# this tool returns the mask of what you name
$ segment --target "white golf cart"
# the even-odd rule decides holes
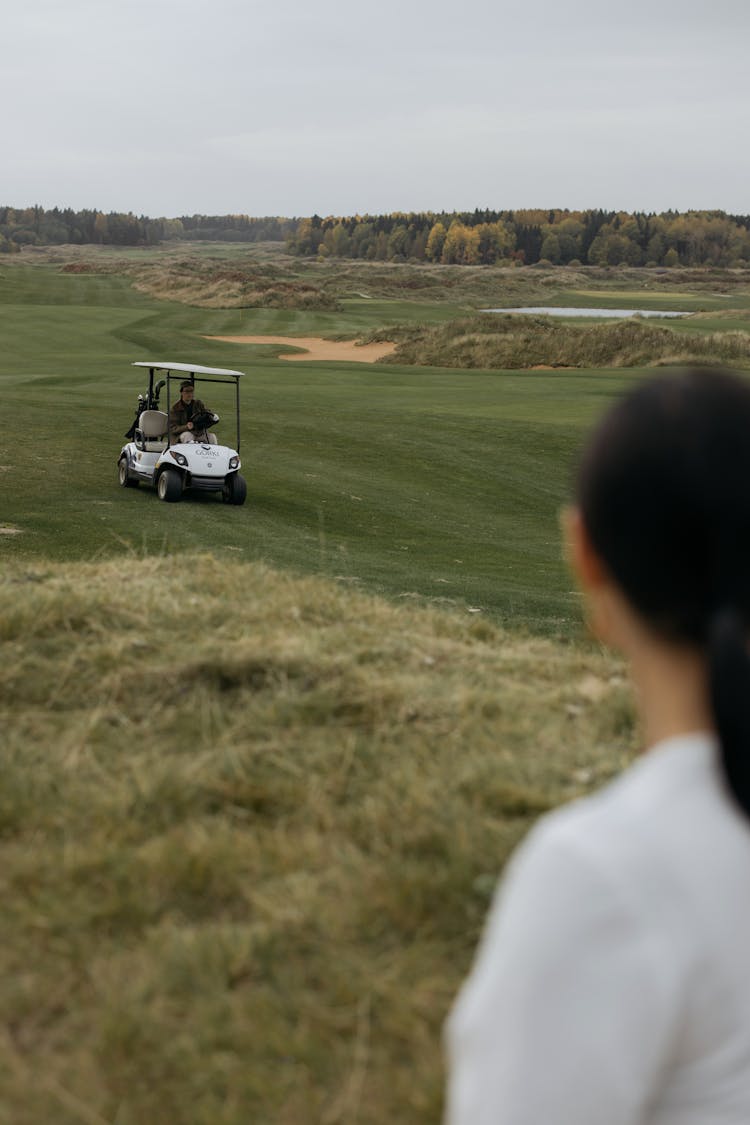
[[[119,484],[130,489],[142,482],[156,487],[158,498],[167,502],[178,501],[186,489],[221,493],[223,502],[238,505],[245,503],[247,489],[246,482],[240,474],[240,415],[239,382],[243,372],[178,363],[135,362],[132,366],[149,369],[149,382],[147,392],[139,395],[135,420],[125,436],[131,439],[121,450],[118,461]],[[205,440],[196,440],[184,443],[170,434],[168,422],[171,400],[178,397],[174,387],[187,379],[193,382],[235,384],[236,447],[208,443],[207,432],[209,427],[219,421],[218,415],[203,415],[198,421]],[[160,409],[159,396],[166,386],[166,410]],[[163,372],[166,377],[154,383],[156,372]]]

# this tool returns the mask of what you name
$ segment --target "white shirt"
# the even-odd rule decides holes
[[[497,893],[475,964],[446,1026],[449,1064],[446,1123],[461,1125],[750,1125],[750,824],[726,795],[714,740],[697,733],[663,741],[600,793],[550,814],[538,824],[515,855]]]

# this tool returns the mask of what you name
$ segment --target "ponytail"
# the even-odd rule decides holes
[[[738,612],[731,608],[723,608],[712,615],[708,628],[707,647],[710,697],[720,742],[723,767],[730,791],[741,808],[750,816],[750,660],[743,623]]]

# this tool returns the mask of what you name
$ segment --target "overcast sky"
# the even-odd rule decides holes
[[[658,211],[712,208],[750,213],[750,0],[567,0],[375,0],[86,0],[20,0],[3,12],[3,59],[0,75],[5,173],[0,204],[84,207],[157,216],[237,213],[293,216],[536,206]]]

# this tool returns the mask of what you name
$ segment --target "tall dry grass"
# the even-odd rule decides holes
[[[741,331],[697,334],[679,333],[634,319],[605,324],[571,325],[543,316],[522,316],[487,314],[436,325],[401,326],[372,333],[367,339],[389,339],[398,341],[396,351],[378,362],[454,368],[523,369],[538,367],[596,368],[639,367],[670,363],[710,362],[744,366],[750,366],[750,335]]]
[[[134,288],[153,297],[205,308],[242,308],[251,307],[329,311],[339,309],[339,303],[335,296],[323,292],[318,286],[291,276],[273,266],[253,262],[241,263],[207,261],[196,258],[187,258],[182,260],[159,262],[148,267],[129,267],[128,271],[134,278]]]
[[[623,765],[636,740],[629,698],[618,664],[594,649],[505,633],[476,614],[393,606],[336,583],[277,574],[264,567],[195,556],[126,560],[81,566],[35,563],[8,567],[0,580],[0,690],[4,778],[0,791],[0,1011],[0,1121],[4,1124],[208,1125],[436,1122],[442,1097],[440,1027],[458,984],[468,967],[495,880],[508,854],[540,812],[597,784]]]

